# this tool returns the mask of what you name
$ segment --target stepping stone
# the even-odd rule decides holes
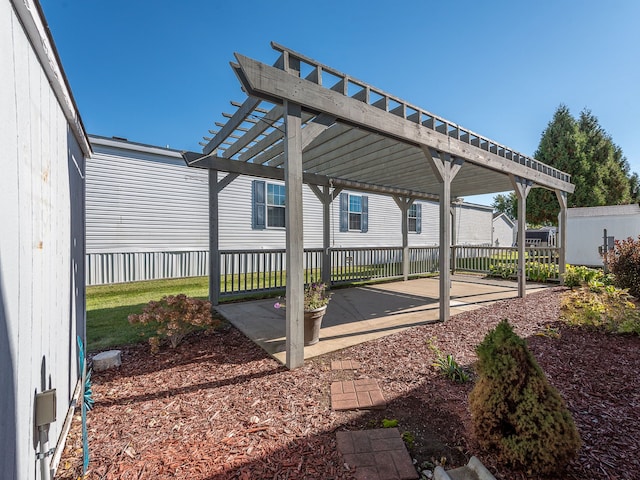
[[[351,468],[355,468],[354,477],[359,480],[409,480],[418,479],[418,474],[397,428],[380,429],[355,431],[342,431],[336,432],[337,448],[342,455],[345,463]]]
[[[376,379],[361,379],[353,381],[336,381],[331,384],[331,403],[333,410],[375,409],[382,409],[386,408],[386,404],[381,391]]]
[[[360,363],[354,360],[333,360],[331,363],[331,370],[342,370],[359,369],[361,365]]]

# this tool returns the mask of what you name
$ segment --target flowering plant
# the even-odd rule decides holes
[[[186,335],[200,328],[214,327],[219,324],[219,320],[213,318],[211,314],[211,302],[189,297],[184,294],[174,295],[165,296],[159,301],[150,301],[143,309],[142,313],[128,315],[128,321],[132,324],[138,323],[143,325],[152,324],[156,329],[157,336],[153,336],[149,338],[152,353],[158,353],[161,339],[169,339],[172,348],[176,348]]]
[[[308,311],[317,309],[327,305],[331,298],[331,294],[327,292],[327,287],[325,283],[313,283],[305,285],[304,292],[304,310]],[[274,305],[275,309],[285,308],[286,304],[284,299],[279,299]]]

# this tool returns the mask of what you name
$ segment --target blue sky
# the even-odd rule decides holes
[[[96,135],[125,137],[132,141],[200,152],[199,142],[216,121],[225,121],[222,112],[234,112],[229,100],[243,101],[245,97],[229,65],[235,51],[271,65],[278,56],[269,46],[272,40],[530,156],[535,153],[542,132],[560,103],[565,103],[576,117],[583,108],[589,108],[625,154],[634,172],[640,172],[640,3],[636,0],[527,0],[394,1],[244,1],[40,0],[87,131]],[[467,199],[489,205],[491,197]]]

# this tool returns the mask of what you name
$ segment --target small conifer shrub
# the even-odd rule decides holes
[[[559,393],[550,385],[543,372],[528,349],[524,340],[515,334],[507,320],[503,320],[494,330],[490,331],[476,350],[478,357],[477,368],[479,377],[470,395],[470,408],[476,437],[483,448],[496,451],[499,459],[507,465],[537,474],[557,474],[565,469],[569,461],[574,458],[582,443],[571,415]]]

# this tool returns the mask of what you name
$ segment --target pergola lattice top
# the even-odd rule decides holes
[[[216,123],[220,128],[212,138],[206,136],[203,151],[207,159],[188,158],[192,166],[212,166],[212,160],[224,159],[269,167],[282,168],[284,161],[283,101],[290,101],[302,105],[302,124],[303,169],[309,183],[323,183],[321,176],[331,180],[331,184],[421,198],[437,198],[440,183],[425,161],[425,149],[464,160],[466,164],[451,183],[451,196],[456,197],[505,191],[513,188],[509,175],[526,179],[537,186],[572,193],[574,188],[567,174],[452,122],[278,44],[272,43],[272,47],[281,54],[272,67],[238,54],[232,67],[249,97],[242,103],[232,103],[237,109],[225,123]],[[256,173],[256,168],[246,167],[237,169],[237,173]]]

